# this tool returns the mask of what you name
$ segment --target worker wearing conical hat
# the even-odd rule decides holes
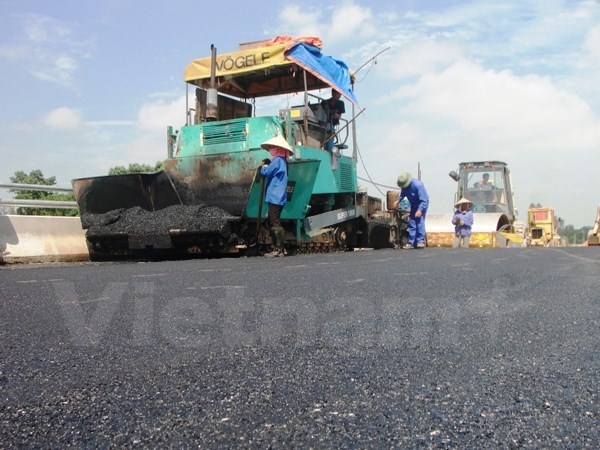
[[[453,215],[452,222],[455,226],[455,237],[453,243],[453,248],[459,248],[457,247],[468,248],[469,246],[470,239],[474,218],[473,213],[471,210],[472,202],[469,200],[463,197],[455,204],[455,211]]]
[[[283,257],[285,253],[284,248],[285,237],[284,236],[284,230],[281,224],[280,216],[287,199],[287,183],[288,179],[287,166],[287,158],[293,154],[291,147],[283,136],[279,135],[264,142],[261,146],[270,153],[272,160],[264,160],[260,170],[267,182],[266,186],[265,199],[268,205],[268,214],[274,246],[273,252],[264,255],[268,257]]]

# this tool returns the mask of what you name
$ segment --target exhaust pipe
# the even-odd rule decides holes
[[[216,71],[216,47],[211,43],[211,76],[210,87],[207,91],[206,119],[206,121],[214,121],[218,120],[218,93],[216,87],[215,75]]]

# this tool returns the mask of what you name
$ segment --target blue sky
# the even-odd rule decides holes
[[[191,59],[209,56],[211,43],[221,52],[235,51],[239,43],[271,38],[277,35],[318,36],[324,41],[323,52],[343,60],[354,70],[380,51],[390,48],[357,74],[356,94],[365,112],[357,119],[359,148],[367,171],[360,165],[359,176],[392,186],[400,171],[416,172],[419,163],[430,196],[432,213],[451,212],[455,184],[447,175],[460,161],[489,159],[506,161],[510,167],[521,221],[531,201],[554,207],[558,215],[577,227],[592,224],[600,197],[600,15],[599,1],[443,1],[361,0],[334,2],[292,2],[264,0],[249,10],[214,2],[106,0],[0,1],[0,71],[3,80],[0,90],[0,156],[0,181],[7,181],[15,171],[41,169],[45,176],[56,176],[59,186],[70,186],[70,179],[105,174],[110,167],[136,162],[152,164],[166,157],[165,126],[180,126],[185,120],[183,69]],[[364,183],[371,195],[382,196],[374,187]]]

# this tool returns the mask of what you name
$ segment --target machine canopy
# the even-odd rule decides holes
[[[357,100],[352,90],[350,70],[344,62],[323,54],[319,48],[304,42],[296,42],[292,44],[276,44],[216,55],[215,88],[222,93],[244,99],[305,91],[304,78],[300,68],[306,71],[307,90],[312,90],[330,87],[337,90],[350,101],[357,104]],[[184,81],[205,89],[211,88],[211,57],[191,61],[184,70]]]

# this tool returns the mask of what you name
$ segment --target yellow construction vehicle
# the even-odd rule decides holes
[[[564,245],[564,240],[559,236],[558,227],[556,216],[553,208],[549,207],[533,207],[528,209],[528,222],[526,242],[526,246],[535,246],[552,247]]]
[[[512,183],[509,170],[506,163],[499,161],[481,161],[477,162],[460,162],[458,173],[454,171],[450,172],[450,177],[458,183],[454,203],[463,197],[473,202],[474,223],[469,246],[484,248],[494,247],[523,246],[523,239],[522,224],[516,221],[517,212],[514,205]],[[451,247],[454,239],[454,226],[452,222],[453,210],[446,214],[428,214],[426,223],[427,243],[428,247]]]
[[[595,222],[592,229],[588,232],[588,238],[587,242],[588,246],[593,246],[600,245],[600,204],[597,209],[597,213]]]

